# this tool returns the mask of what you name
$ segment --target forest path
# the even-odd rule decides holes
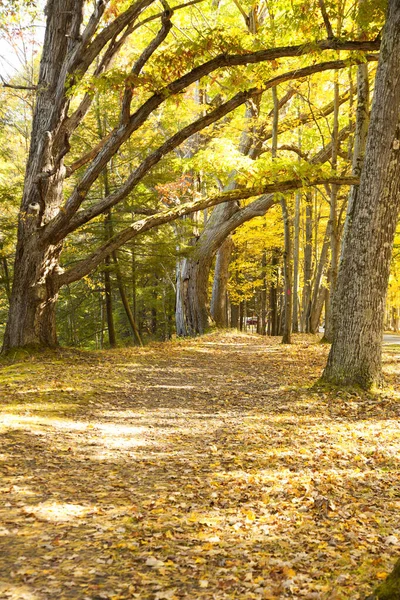
[[[399,412],[399,368],[395,347],[385,357],[385,369],[392,387],[376,395],[311,390],[310,385],[319,377],[328,351],[312,337],[296,336],[294,346],[282,346],[277,339],[228,333],[146,347],[93,353],[62,350],[1,366],[0,473],[0,598],[16,600],[94,600],[265,599],[290,598],[331,600],[363,598],[394,564],[400,541]]]

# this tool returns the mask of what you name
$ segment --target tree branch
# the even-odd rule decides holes
[[[329,49],[335,49],[361,51],[379,50],[380,41],[375,40],[366,42],[335,40],[323,40],[313,45],[309,44],[281,47],[273,49],[260,51],[245,55],[220,55],[198,67],[163,88],[146,101],[130,118],[129,123],[125,124],[126,129],[117,127],[103,140],[94,148],[67,168],[67,177],[75,171],[89,162],[104,148],[111,137],[119,144],[117,149],[136,130],[144,123],[150,114],[170,96],[180,92],[191,84],[215,70],[228,66],[237,66],[266,61],[271,61],[278,58],[298,56],[313,52],[317,46],[320,50]],[[101,171],[104,165],[98,171],[97,177]],[[71,210],[77,210],[79,206]]]
[[[171,19],[172,11],[168,10],[162,14],[162,26],[156,36],[145,49],[139,58],[133,66],[130,75],[131,80],[126,82],[124,97],[123,97],[121,113],[121,122],[126,123],[129,121],[132,97],[133,97],[134,82],[132,78],[137,77],[140,73],[144,66],[153,54],[166,38],[172,27]]]
[[[30,86],[16,85],[7,83],[4,79],[2,75],[0,75],[1,82],[3,87],[6,88],[21,90],[31,90],[35,91],[39,88],[38,87],[37,85]]]
[[[104,3],[99,2],[98,7],[98,13],[93,18],[93,23],[89,22],[86,30],[83,34],[81,43],[75,54],[72,58],[69,68],[69,72],[79,72],[82,76],[87,70],[108,42],[120,34],[126,27],[134,22],[142,11],[152,4],[155,0],[139,0],[134,3],[124,12],[117,17],[108,25],[90,42],[91,38],[95,31],[103,13],[105,8]]]
[[[332,39],[335,37],[334,36],[333,32],[328,13],[327,12],[324,0],[319,0],[319,4],[323,18],[326,30],[327,30],[328,39]]]
[[[79,262],[59,276],[58,283],[60,287],[78,280],[94,270],[103,260],[107,256],[131,239],[144,232],[188,214],[226,202],[232,202],[263,194],[284,193],[291,190],[319,185],[329,182],[338,185],[355,185],[359,184],[359,178],[353,177],[338,178],[333,177],[328,179],[318,178],[308,181],[293,179],[257,187],[238,190],[184,204],[137,221],[130,226],[111,238],[88,257]]]
[[[78,213],[73,217],[72,208],[80,205],[86,195],[83,191],[82,180],[75,189],[63,210],[45,227],[42,235],[53,243],[60,241],[69,233],[115,205],[128,195],[153,166],[159,162],[164,156],[194,134],[218,120],[251,98],[266,90],[286,81],[296,78],[302,78],[322,71],[349,67],[349,60],[345,61],[331,61],[310,66],[280,75],[265,83],[263,88],[254,88],[236,94],[233,98],[181,130],[173,136],[145,159],[131,174],[120,188],[93,206]],[[377,55],[367,55],[367,60],[377,60]],[[101,170],[107,161],[101,156],[102,162]],[[358,63],[361,59],[355,57],[354,62]],[[95,162],[92,169],[99,169]]]

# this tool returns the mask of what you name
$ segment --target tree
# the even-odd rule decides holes
[[[398,560],[393,569],[385,581],[380,584],[372,594],[366,600],[400,600],[400,560]]]
[[[172,81],[166,85],[150,84],[150,94],[141,78],[143,68],[162,45],[171,30],[173,10],[168,8],[161,14],[152,14],[143,21],[162,21],[158,31],[144,47],[128,73],[123,76],[122,101],[117,125],[99,144],[67,167],[63,163],[70,152],[74,134],[89,111],[93,101],[92,84],[104,75],[128,38],[141,24],[137,19],[152,4],[152,0],[138,0],[114,17],[115,5],[108,12],[105,0],[98,0],[92,15],[84,19],[84,0],[49,0],[46,9],[47,20],[33,120],[30,149],[18,225],[18,237],[10,308],[3,347],[5,351],[18,346],[35,345],[54,346],[57,342],[55,316],[55,308],[60,288],[80,279],[95,269],[109,254],[140,233],[199,209],[222,201],[221,197],[208,199],[136,221],[131,227],[117,233],[86,258],[63,272],[59,262],[64,242],[68,235],[109,210],[129,195],[149,171],[168,153],[190,137],[223,117],[252,98],[282,82],[327,70],[344,68],[349,62],[335,60],[295,69],[240,91],[190,124],[183,127],[148,155],[127,177],[120,187],[96,202],[90,201],[90,191],[107,164],[129,138],[145,124],[168,99],[181,93],[198,80],[218,69],[277,60],[282,57],[294,57],[321,50],[332,49],[369,51],[379,48],[379,41],[350,41],[330,39],[307,45],[287,46],[253,52],[223,53],[188,70],[185,64],[174,80],[173,71],[165,76]],[[254,196],[254,191],[245,190],[224,196],[223,201]],[[190,65],[196,62],[197,54],[192,50]],[[65,183],[73,174],[75,179],[73,186]],[[144,87],[141,94],[134,96],[141,83]],[[366,58],[375,61],[375,54]],[[359,56],[354,58],[355,62],[362,60]]]
[[[381,381],[381,350],[385,304],[393,242],[400,208],[400,130],[399,117],[400,95],[400,4],[395,0],[390,0],[378,66],[365,157],[358,194],[353,200],[347,223],[336,292],[334,300],[335,327],[333,343],[322,380],[336,384],[357,384],[367,389]]]

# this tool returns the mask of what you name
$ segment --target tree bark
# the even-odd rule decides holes
[[[285,198],[282,198],[281,203],[284,226],[284,242],[283,265],[283,276],[284,286],[283,291],[284,295],[283,302],[283,316],[282,339],[282,343],[287,344],[291,343],[292,324],[293,304],[292,281],[292,255],[291,228],[290,219],[288,206]]]
[[[259,333],[265,336],[267,331],[267,259],[266,252],[264,249],[262,256],[261,266],[262,270],[262,282],[261,299],[260,297],[261,305],[261,319],[259,322]]]
[[[299,293],[298,289],[299,285],[299,258],[300,236],[300,218],[301,194],[299,191],[295,197],[294,233],[293,240],[293,329],[294,334],[299,332],[299,303],[298,299]]]
[[[317,334],[321,315],[326,296],[326,289],[325,285],[321,285],[322,278],[327,264],[329,244],[329,223],[328,223],[322,248],[319,258],[313,287],[313,291],[309,317],[309,333]]]
[[[332,185],[330,197],[330,215],[329,220],[331,260],[329,271],[329,290],[326,296],[325,323],[325,328],[323,341],[331,343],[333,339],[334,325],[333,311],[331,309],[331,303],[335,293],[337,279],[339,259],[339,226],[337,212],[337,202],[339,189],[337,185]],[[339,124],[339,93],[338,72],[335,70],[334,93],[334,116],[332,134],[332,157],[331,161],[332,167],[336,172],[337,167],[339,146],[338,142]]]
[[[186,258],[181,261],[178,267],[176,283],[176,332],[178,336],[193,336],[204,333],[208,326],[207,295],[207,288],[209,272],[212,258],[206,252],[202,255],[199,254],[195,259],[190,260]]]
[[[343,244],[343,252],[337,286],[336,329],[328,361],[322,380],[336,384],[357,384],[366,389],[381,381],[381,352],[385,303],[393,243],[400,205],[400,129],[399,125],[400,81],[400,6],[397,0],[389,0],[387,19],[383,35],[382,47],[377,71],[364,166],[362,172],[358,196],[353,205]]]
[[[386,579],[385,581],[380,584],[372,594],[365,600],[400,600],[400,560],[398,560],[393,570]]]
[[[279,254],[279,249],[272,249],[271,268],[270,286],[269,303],[269,324],[268,331],[269,335],[274,336],[279,335],[278,318],[278,276]]]
[[[306,196],[305,217],[305,233],[304,256],[303,270],[304,280],[302,302],[302,317],[301,322],[302,332],[310,333],[311,292],[312,281],[312,221],[313,209],[311,192],[307,192]]]
[[[38,82],[38,94],[34,113],[30,148],[25,178],[24,192],[19,215],[18,238],[14,271],[14,280],[10,303],[9,315],[3,345],[3,352],[15,347],[43,345],[53,347],[57,345],[55,309],[59,289],[58,282],[59,260],[61,243],[50,244],[43,241],[40,229],[57,214],[63,198],[62,191],[65,173],[62,157],[68,146],[68,140],[58,135],[58,126],[66,114],[68,103],[66,95],[59,92],[65,82],[64,62],[68,52],[72,50],[76,33],[79,29],[83,2],[72,0],[54,0],[47,5],[47,24]],[[73,37],[66,36],[69,31]]]
[[[8,300],[10,300],[11,294],[11,287],[9,270],[7,258],[8,257],[4,256],[1,259],[4,277],[3,276],[3,281],[6,294]]]
[[[220,328],[224,328],[228,327],[228,311],[227,300],[228,290],[229,268],[230,261],[233,249],[233,242],[231,237],[228,237],[223,243],[218,252],[216,262],[213,284],[210,312],[216,326]]]

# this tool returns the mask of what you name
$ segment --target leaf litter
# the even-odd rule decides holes
[[[277,339],[234,333],[217,333],[190,340],[157,344],[144,348],[92,353],[63,350],[57,353],[37,355],[18,363],[4,363],[0,369],[1,416],[0,599],[35,600],[213,599],[270,600],[285,598],[320,600],[362,599],[388,573],[398,556],[400,539],[399,406],[397,355],[391,347],[384,358],[389,387],[373,395],[352,390],[320,390],[311,387],[326,362],[327,348],[311,336],[298,335],[293,346],[282,346]]]

